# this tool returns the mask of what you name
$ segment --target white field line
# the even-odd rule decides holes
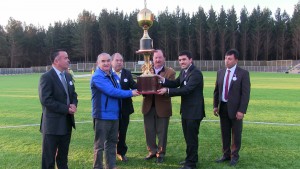
[[[74,75],[75,78],[86,77],[88,77],[92,75],[90,74],[84,74],[82,75]]]
[[[257,122],[245,121],[242,123],[251,124],[255,124],[266,125],[283,126],[300,126],[300,124],[283,123],[279,123],[265,122]],[[28,124],[26,125],[7,126],[0,126],[0,129],[15,128],[22,128],[27,127],[38,126],[41,124]],[[79,124],[92,123],[92,121],[83,121],[79,122],[76,122],[76,124]],[[219,122],[219,120],[201,120],[204,122]],[[169,121],[174,122],[179,122],[182,120],[178,119],[172,119]],[[143,122],[143,120],[129,120],[132,122]]]

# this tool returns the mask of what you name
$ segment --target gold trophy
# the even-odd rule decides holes
[[[138,13],[137,18],[137,19],[139,26],[143,28],[144,32],[143,36],[140,40],[140,49],[135,53],[142,54],[144,57],[144,63],[142,66],[142,75],[137,77],[137,90],[142,94],[154,94],[156,93],[158,88],[159,88],[158,77],[152,73],[152,65],[150,61],[150,57],[152,53],[156,50],[153,49],[153,40],[149,37],[148,33],[148,29],[153,25],[154,16],[152,12],[146,7],[146,0],[144,0],[145,7]]]

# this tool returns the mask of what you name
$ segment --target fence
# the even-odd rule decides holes
[[[41,73],[45,72],[51,68],[51,66],[44,66],[42,67],[38,67],[22,68],[0,68],[0,73],[1,75],[8,74],[24,74],[37,73]]]
[[[241,67],[249,71],[260,72],[287,72],[293,67],[300,63],[300,60],[280,60],[276,61],[239,61],[238,64]],[[51,66],[39,66],[41,67],[19,68],[0,68],[0,74],[15,74],[36,73],[41,73],[45,72],[51,68]],[[216,71],[221,69],[225,67],[224,61],[201,60],[193,60],[194,64],[202,71]],[[89,72],[96,67],[95,63],[79,63],[75,64],[71,64],[70,67],[73,71],[78,72]],[[134,72],[141,71],[142,62],[125,62],[124,67]],[[171,67],[176,70],[180,70],[180,66],[178,61],[166,61],[166,66]]]

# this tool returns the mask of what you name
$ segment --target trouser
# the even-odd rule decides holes
[[[148,113],[149,114],[144,115],[144,124],[145,134],[146,138],[147,148],[150,154],[156,154],[157,157],[162,157],[165,155],[166,151],[167,141],[167,137],[169,121],[169,117],[158,117],[156,111],[154,107],[152,107]],[[156,135],[158,139],[158,144],[156,144]]]
[[[118,129],[119,121],[117,120],[106,120],[94,119],[95,136],[94,143],[94,161],[93,168],[96,169],[103,169],[104,165],[106,169],[111,169],[115,167],[116,167],[116,145],[118,141]],[[105,158],[104,162],[105,164],[103,165],[103,152],[104,154],[104,158]]]
[[[119,120],[119,132],[118,139],[117,150],[117,154],[124,155],[126,154],[128,148],[126,144],[126,135],[130,119],[130,116],[128,115],[122,115],[122,119]]]
[[[186,144],[186,153],[185,166],[192,167],[196,167],[196,163],[198,162],[198,137],[200,126],[201,119],[182,119],[182,127]]]
[[[58,169],[68,169],[68,156],[69,146],[71,138],[71,132],[70,134],[64,135],[57,135],[43,134],[42,151],[42,169],[54,169],[55,167],[55,161],[56,161]]]
[[[227,103],[221,102],[220,109],[220,121],[222,140],[222,144],[223,156],[225,157],[229,157],[232,159],[238,160],[239,158],[239,151],[241,147],[241,143],[242,129],[243,120],[230,119],[228,115]],[[231,140],[232,137],[232,142]]]

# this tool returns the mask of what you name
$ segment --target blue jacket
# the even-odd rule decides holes
[[[95,118],[105,120],[115,120],[119,119],[120,114],[121,98],[122,98],[132,97],[132,91],[130,90],[123,90],[121,89],[120,84],[119,77],[114,73],[112,71],[110,72],[111,76],[107,75],[105,72],[98,68],[97,68],[92,77],[90,82],[92,97],[92,117]],[[114,85],[111,79],[112,77],[116,83],[116,88]]]

